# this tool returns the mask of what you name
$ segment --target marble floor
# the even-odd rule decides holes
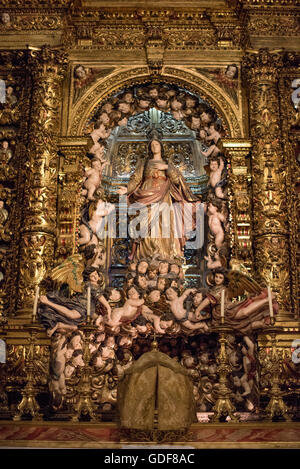
[[[81,422],[77,423],[61,422],[41,422],[23,421],[19,422],[7,421],[0,421],[0,448],[123,448],[129,444],[148,446],[152,446],[151,442],[141,442],[127,441],[122,438],[116,424],[101,422],[97,423]],[[268,449],[280,448],[293,449],[300,448],[300,422],[243,422],[241,423],[197,423],[192,425],[182,441],[166,441],[162,444],[171,446],[178,445],[191,448],[202,448],[209,449],[213,448]]]

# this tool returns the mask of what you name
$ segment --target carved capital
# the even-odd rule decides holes
[[[283,55],[281,51],[271,51],[266,48],[262,48],[255,52],[249,52],[244,56],[242,64],[244,72],[247,74],[247,78],[252,82],[261,81],[274,82],[277,80],[279,71],[283,66]]]
[[[34,80],[41,79],[50,78],[60,80],[64,77],[66,70],[68,62],[67,54],[62,50],[52,49],[46,45],[39,50],[30,50],[28,57],[28,64],[32,75]]]

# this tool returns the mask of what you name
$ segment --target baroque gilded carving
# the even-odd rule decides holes
[[[228,157],[230,161],[229,189],[230,193],[230,200],[229,204],[231,216],[231,228],[230,232],[231,238],[230,244],[233,258],[238,260],[250,270],[253,270],[252,222],[251,212],[252,210],[251,183],[251,174],[249,160],[249,153],[251,149],[251,142],[246,140],[237,140],[233,142],[229,139],[224,141],[224,147],[226,148]]]
[[[17,285],[19,246],[22,206],[19,202],[23,196],[23,183],[20,168],[24,168],[24,155],[26,151],[23,138],[28,133],[29,97],[27,93],[28,80],[24,73],[27,51],[0,51],[0,73],[5,86],[3,92],[0,105],[0,157],[1,161],[0,182],[1,225],[0,274],[1,279],[0,286],[1,309],[6,315],[11,314],[15,306]]]
[[[218,112],[218,113],[222,119],[224,128],[227,132],[227,135],[233,138],[239,138],[245,136],[237,115],[237,112],[234,108],[231,101],[226,99],[223,94],[219,93],[217,89],[198,75],[193,74],[188,71],[173,67],[165,66],[162,74],[167,77],[170,76],[181,79],[192,87],[192,90],[194,90],[204,97]]]
[[[282,118],[282,133],[284,150],[285,168],[287,187],[291,188],[287,192],[287,205],[288,207],[287,214],[289,226],[289,244],[291,272],[290,280],[293,294],[292,299],[295,319],[299,318],[299,305],[296,299],[299,291],[299,271],[298,267],[299,261],[299,224],[299,197],[297,194],[297,186],[299,183],[299,164],[297,160],[297,150],[300,140],[299,129],[296,124],[296,116],[299,111],[299,87],[296,86],[300,81],[299,71],[297,65],[299,57],[295,54],[285,54],[284,59],[284,73],[282,73],[279,82],[279,89]]]
[[[19,307],[25,303],[31,303],[35,287],[44,275],[47,264],[52,262],[55,238],[58,158],[57,151],[58,115],[61,103],[61,82],[67,62],[65,54],[58,50],[52,50],[44,46],[40,51],[31,50],[28,59],[29,70],[32,77],[33,85],[31,115],[29,134],[28,159],[25,165],[25,172],[26,176],[24,199],[24,221],[22,229],[24,235],[21,243],[20,290]],[[33,264],[35,271],[34,277],[30,279],[27,274],[28,264]],[[33,241],[34,246],[32,251],[30,245]]]
[[[226,131],[230,137],[234,138],[244,137],[244,132],[238,118],[238,113],[232,101],[217,90],[213,85],[209,83],[200,76],[178,68],[164,66],[161,75],[165,80],[175,84],[184,85],[192,91],[199,94],[215,108],[222,119],[222,123]],[[83,96],[73,108],[70,122],[69,135],[82,135],[85,123],[99,102],[110,96],[112,92],[125,86],[128,87],[134,84],[145,82],[149,80],[148,69],[140,67],[123,72],[115,70],[113,75],[88,89]]]
[[[265,14],[256,14],[252,11],[248,24],[248,30],[251,35],[266,36],[296,36],[300,33],[300,28],[298,19],[294,12],[290,12],[288,15],[284,15],[282,11],[281,11],[274,14],[274,12],[265,12]]]
[[[141,67],[136,69],[130,69],[116,73],[115,73],[106,80],[102,80],[99,84],[97,83],[86,92],[82,98],[76,104],[72,110],[70,128],[67,134],[77,136],[82,135],[85,123],[88,117],[99,102],[117,88],[121,88],[127,80],[130,82],[133,78],[142,76],[141,80],[145,80],[148,75],[148,67]]]
[[[28,312],[31,307],[35,289],[52,269],[54,263],[64,263],[67,258],[76,275],[76,258],[98,268],[102,252],[90,246],[86,253],[77,254],[80,211],[84,199],[82,189],[88,192],[87,176],[93,168],[86,139],[102,106],[112,101],[116,109],[121,90],[162,82],[198,96],[216,110],[225,131],[223,143],[225,169],[220,171],[219,184],[226,174],[226,184],[207,189],[209,195],[221,194],[224,235],[229,244],[233,270],[251,271],[255,278],[270,284],[280,305],[279,319],[290,320],[297,317],[296,304],[299,281],[297,276],[298,210],[294,188],[299,182],[295,152],[299,114],[290,106],[291,78],[298,79],[296,54],[266,51],[249,51],[243,62],[249,85],[249,105],[251,141],[243,139],[247,134],[247,110],[238,78],[231,86],[224,79],[227,63],[235,62],[239,73],[241,56],[250,36],[292,37],[300,32],[295,14],[289,13],[258,15],[258,7],[293,6],[292,0],[249,0],[226,2],[225,8],[187,8],[120,10],[88,7],[93,1],[39,0],[2,0],[1,4],[10,14],[9,24],[0,23],[0,35],[8,35],[10,42],[22,31],[36,39],[46,31],[57,37],[72,54],[73,62],[62,94],[61,87],[67,62],[63,52],[47,48],[0,52],[0,67],[6,70],[5,80],[13,86],[8,95],[11,105],[0,109],[0,276],[0,287],[3,280],[12,305],[17,299],[19,309]],[[60,411],[61,398],[71,412],[84,410],[91,414],[113,416],[118,380],[133,361],[148,350],[156,326],[139,316],[134,324],[122,324],[115,335],[101,319],[106,314],[103,308],[98,315],[98,327],[84,344],[77,341],[84,327],[55,330],[50,351],[38,341],[32,351],[18,335],[23,326],[21,317],[13,320],[22,325],[10,330],[13,345],[9,343],[5,381],[8,394],[22,391],[25,401],[46,390],[47,379],[53,392],[53,409]],[[164,320],[166,328],[159,339],[161,351],[175,357],[184,365],[191,380],[199,412],[223,413],[214,404],[230,397],[238,411],[253,411],[258,372],[255,353],[252,357],[247,342],[239,336],[226,350],[231,366],[217,369],[217,339],[209,334],[191,335],[181,342],[184,325],[167,314]],[[131,134],[135,136],[128,145],[121,142],[113,155],[115,173],[106,171],[100,189],[112,189],[110,202],[116,203],[117,177],[134,172],[140,155],[146,155],[145,121],[137,114],[120,133],[120,142]],[[260,355],[262,370],[259,383],[262,387],[262,394],[271,396],[272,374],[285,391],[295,393],[299,373],[298,366],[291,361],[288,347],[274,355],[280,366],[274,369],[268,344]],[[123,289],[134,277],[123,278],[122,273],[127,267],[131,241],[124,238],[105,245],[106,253],[119,270],[109,289],[104,291],[104,274],[97,295],[105,295],[101,308],[107,300],[112,311],[123,306]],[[195,172],[190,133],[184,134],[186,141],[167,141],[171,134],[184,136],[183,121],[167,117],[159,123],[166,135],[163,155],[185,174]],[[192,264],[198,277],[185,272],[189,286],[198,286],[200,261],[210,269],[203,253],[188,251],[184,268]],[[216,322],[220,320],[221,298],[216,283],[208,285],[218,305],[213,307]],[[242,296],[226,302],[226,314],[236,313]],[[93,215],[93,195],[102,196],[101,190],[96,192],[101,176],[89,196],[89,215]],[[146,294],[142,298],[165,314],[168,308],[161,295],[158,306],[153,305]],[[88,80],[81,82],[75,71],[82,65],[88,72]],[[190,70],[179,63],[185,51],[189,51]],[[86,314],[88,291],[81,292],[82,311]],[[244,385],[250,374],[252,380],[251,399]],[[187,297],[191,313],[195,310],[194,297]],[[15,67],[24,68],[26,79],[15,73]],[[70,137],[60,137],[60,120],[63,126]],[[267,319],[270,312],[265,296],[256,301],[264,301]],[[200,177],[191,190],[198,190],[202,183]],[[210,231],[207,244],[215,242],[215,236]],[[4,308],[4,298],[0,291],[0,310]],[[23,99],[22,88],[29,94],[27,101]],[[80,277],[81,286],[91,280]],[[117,110],[114,126],[121,120]],[[273,398],[280,396],[273,385]],[[59,295],[67,289],[60,285]],[[218,62],[210,62],[215,53]],[[218,371],[224,375],[218,380]]]
[[[0,34],[6,32],[10,32],[10,33],[23,31],[26,30],[30,31],[53,30],[58,30],[64,28],[64,20],[59,16],[54,14],[48,13],[42,15],[38,13],[30,12],[25,12],[21,14],[19,13],[14,13],[10,18],[10,22],[6,23],[0,22]]]
[[[278,77],[283,64],[283,55],[277,52],[271,52],[266,49],[262,49],[256,53],[249,53],[244,60],[244,70],[247,74],[249,82],[250,114],[250,129],[253,142],[252,165],[254,223],[254,244],[256,255],[255,261],[258,271],[267,275],[266,281],[270,283],[278,293],[282,317],[290,314],[291,301],[289,279],[290,271],[288,259],[289,255],[286,184],[286,168],[282,145],[279,100]],[[271,243],[276,243],[280,251],[280,259],[275,260],[272,254],[274,247]],[[266,255],[272,260],[273,267],[266,273]],[[266,242],[266,238],[271,240]]]
[[[55,251],[55,257],[57,262],[61,262],[68,256],[75,253],[77,247],[76,242],[76,237],[78,230],[80,208],[82,201],[80,194],[84,176],[82,172],[82,167],[84,159],[86,155],[86,142],[81,140],[68,142],[68,139],[64,139],[59,143],[60,155],[60,165],[59,176],[58,199],[57,232],[57,239]]]

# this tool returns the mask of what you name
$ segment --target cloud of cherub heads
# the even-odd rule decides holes
[[[87,123],[85,132],[91,136],[92,142],[90,149],[90,153],[99,158],[103,157],[105,141],[111,133],[112,129],[118,126],[126,126],[129,118],[139,113],[142,113],[154,107],[162,112],[171,113],[174,119],[179,120],[183,120],[188,127],[196,132],[197,136],[208,148],[205,157],[216,157],[221,151],[218,144],[223,132],[221,122],[216,113],[211,106],[195,95],[175,85],[170,85],[163,83],[143,85],[132,87],[110,98],[97,109],[93,116]]]

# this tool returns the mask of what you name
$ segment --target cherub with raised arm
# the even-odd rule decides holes
[[[83,195],[87,195],[88,200],[95,200],[94,193],[99,187],[101,183],[103,169],[109,162],[104,159],[93,158],[91,161],[91,167],[85,171],[85,180],[83,185],[86,190],[83,190],[82,193]]]
[[[95,144],[100,140],[104,140],[109,137],[110,133],[111,133],[111,129],[107,128],[110,122],[110,118],[108,114],[106,112],[102,112],[97,122],[96,122],[94,130],[92,131],[90,135],[92,139]]]
[[[213,144],[211,144],[208,148],[207,150],[201,151],[202,154],[206,159],[213,158],[217,157],[220,152],[220,150],[217,145]]]
[[[184,307],[184,302],[190,293],[195,293],[196,289],[194,288],[186,289],[184,293],[179,297],[179,291],[173,287],[169,287],[166,291],[167,304],[168,302],[172,312],[177,321],[186,328],[191,330],[202,329],[206,331],[208,328],[207,324],[203,321],[201,321],[194,323],[190,321],[188,317],[189,313]]]
[[[222,178],[222,174],[224,169],[224,159],[221,157],[218,158],[212,157],[209,162],[209,186],[214,190],[215,194],[217,197],[222,199],[224,198],[224,194],[222,188],[226,183],[226,178]]]
[[[113,331],[119,326],[130,322],[134,320],[141,314],[142,310],[141,308],[144,303],[144,299],[141,298],[141,293],[138,287],[132,286],[127,289],[126,300],[123,306],[119,308],[115,308],[112,310],[110,318],[109,317],[107,321],[107,325],[111,327]]]
[[[208,217],[208,224],[211,232],[214,236],[215,244],[218,250],[222,245],[224,241],[225,235],[224,229],[222,225],[226,222],[226,217],[222,211],[222,207],[218,200],[213,202],[209,202],[206,208],[207,213]]]
[[[208,143],[214,142],[215,146],[218,143],[221,137],[221,135],[219,131],[220,127],[216,122],[213,122],[209,124],[207,132],[206,142],[210,142]]]
[[[89,144],[90,146],[90,144],[93,146],[89,147],[88,148],[88,154],[93,155],[93,157],[98,159],[100,160],[104,160],[105,148],[101,140],[95,143],[91,137]]]

